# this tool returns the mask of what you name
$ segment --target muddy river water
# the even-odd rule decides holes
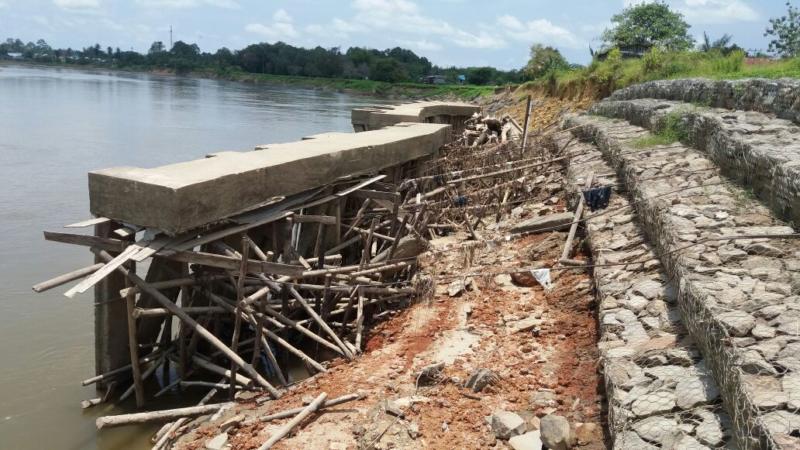
[[[2,65],[0,73],[0,307],[0,449],[148,449],[149,427],[126,427],[96,432],[93,421],[97,416],[130,411],[129,402],[116,408],[102,405],[82,412],[79,401],[97,396],[93,387],[81,387],[80,381],[94,375],[92,291],[70,300],[63,296],[64,286],[38,295],[30,291],[34,283],[91,263],[88,250],[42,240],[42,230],[58,230],[65,224],[89,218],[86,172],[93,169],[124,165],[148,167],[197,158],[219,150],[247,150],[258,144],[289,141],[324,131],[350,131],[350,109],[376,103],[376,99],[303,89],[164,76]],[[157,406],[165,406],[176,400],[167,398]]]

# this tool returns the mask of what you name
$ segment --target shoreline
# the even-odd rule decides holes
[[[452,85],[431,85],[411,82],[395,83],[367,80],[308,77],[251,73],[238,70],[219,70],[209,69],[193,71],[186,73],[178,73],[171,69],[137,68],[122,68],[88,64],[84,65],[36,62],[32,61],[0,60],[0,68],[7,66],[17,66],[95,71],[99,70],[117,73],[145,74],[152,75],[228,81],[253,84],[268,84],[290,86],[301,88],[344,93],[352,95],[365,95],[388,99],[406,100],[443,99],[466,101],[476,101],[482,97],[490,96],[503,86]]]

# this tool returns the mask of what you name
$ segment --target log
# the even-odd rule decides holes
[[[357,352],[361,354],[361,346],[362,336],[364,317],[364,299],[362,290],[360,288],[357,290],[358,300],[357,312],[356,321],[356,328],[355,347]]]
[[[265,450],[271,448],[281,439],[287,435],[306,418],[317,410],[324,402],[328,395],[324,392],[318,396],[290,421],[272,435],[265,443],[260,446],[258,450]]]
[[[267,422],[294,416],[302,411],[305,407],[299,407],[287,410],[261,417],[258,420],[262,422]],[[341,396],[334,399],[324,401],[319,409],[322,409],[334,406],[348,402],[361,399],[363,397],[358,394],[346,394],[348,395]]]
[[[33,291],[40,293],[67,283],[84,277],[95,272],[105,265],[102,263],[98,263],[72,271],[42,282],[37,284],[32,287]]]
[[[221,375],[229,380],[233,379],[231,371],[204,359],[196,355],[192,355],[192,360],[196,365],[213,373]],[[252,380],[238,373],[235,376],[235,382],[247,387],[252,386],[253,382]]]
[[[126,276],[130,277],[132,282],[145,292],[151,295],[164,307],[177,316],[186,324],[196,332],[199,336],[203,338],[233,361],[262,386],[269,391],[272,396],[276,398],[280,397],[280,392],[267,381],[237,354],[233,352],[221,341],[212,333],[183,311],[174,303],[157,290],[151,287],[143,280],[136,275],[131,273],[124,267],[121,266],[116,269]],[[109,261],[113,259],[109,254],[101,250],[93,248],[93,252],[103,259]]]
[[[128,294],[125,298],[126,302],[129,348],[135,393],[136,402],[138,409],[144,406],[144,389],[142,379],[141,368],[139,364],[137,332],[136,329],[136,320],[134,313],[136,299],[134,294]],[[131,285],[130,279],[125,278],[126,287]]]
[[[169,420],[186,417],[194,417],[219,411],[222,408],[234,405],[236,403],[230,402],[165,410],[110,416],[103,416],[96,419],[96,426],[98,430],[109,427],[114,427],[123,425],[147,423],[149,422]]]
[[[165,425],[163,432],[160,437],[156,439],[156,443],[151,450],[160,450],[167,442],[170,438],[172,434],[180,428],[180,426],[188,420],[185,416],[172,423]],[[198,406],[203,406],[217,393],[217,389],[213,388],[199,401]]]

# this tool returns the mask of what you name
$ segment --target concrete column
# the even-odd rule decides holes
[[[96,374],[101,374],[125,365],[131,361],[128,349],[127,320],[126,302],[121,299],[119,291],[125,287],[124,275],[115,271],[96,284],[94,288],[95,316],[95,356]],[[99,237],[119,237],[110,233],[121,225],[115,222],[107,222],[95,226],[95,235]],[[103,262],[97,256],[94,262]]]

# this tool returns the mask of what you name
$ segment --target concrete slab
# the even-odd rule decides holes
[[[274,196],[286,196],[324,185],[344,176],[374,172],[433,154],[449,139],[450,126],[439,124],[403,123],[384,129],[362,133],[326,133],[308,137],[296,142],[258,146],[256,151],[215,153],[207,158],[153,168],[119,167],[89,172],[90,210],[94,214],[145,227],[153,227],[171,234],[183,232],[256,207]]]
[[[461,124],[474,113],[480,111],[480,107],[472,104],[457,102],[428,101],[403,104],[384,108],[370,108],[352,109],[351,120],[355,131],[359,132],[379,129],[402,122],[433,123],[445,123],[453,125],[458,129]]]

